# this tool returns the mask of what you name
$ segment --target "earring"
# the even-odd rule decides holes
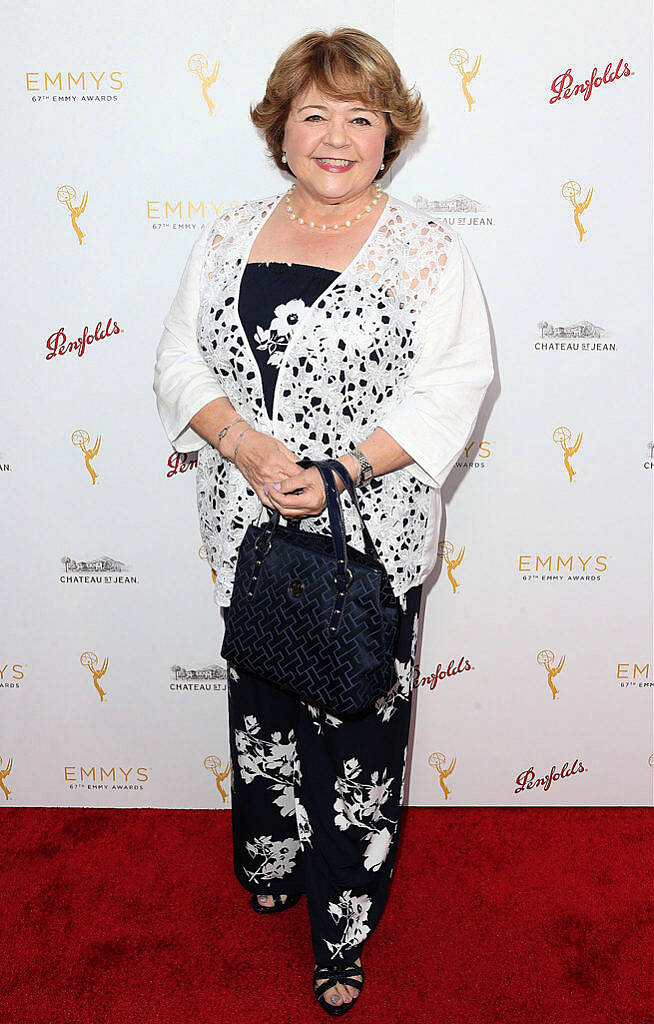
[[[380,166],[380,170],[383,170],[385,166],[383,160]]]
[[[281,161],[284,163],[287,163],[286,155],[285,151],[282,151]]]

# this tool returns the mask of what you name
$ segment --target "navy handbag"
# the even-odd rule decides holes
[[[220,655],[237,670],[241,668],[343,719],[365,713],[394,683],[396,645],[399,631],[400,605],[362,517],[365,553],[347,544],[339,495],[333,473],[341,475],[360,518],[361,513],[352,479],[340,461],[303,459],[296,464],[301,468],[318,467],[324,482],[331,535],[300,530],[300,520],[289,520],[291,525],[279,527],[280,510],[267,508],[271,518],[263,525],[249,523],[239,549],[231,602],[225,613],[225,631]]]

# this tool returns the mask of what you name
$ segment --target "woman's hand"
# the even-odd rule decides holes
[[[276,509],[287,518],[299,518],[321,514],[327,503],[322,476],[317,468],[298,469],[296,463],[301,460],[281,441],[251,427],[243,433],[237,455],[237,467],[253,488],[263,504],[272,509]],[[340,495],[346,486],[339,475],[335,474],[335,486]],[[238,437],[237,432],[231,447],[231,456]]]
[[[251,427],[243,433],[236,457],[236,466],[257,494],[263,504],[270,508],[280,507],[270,500],[270,491],[277,492],[273,487],[274,482],[282,483],[292,475],[298,475],[296,464],[299,459],[283,442]],[[220,453],[233,459],[233,452],[239,433],[239,423],[229,432],[234,434],[229,446],[225,444],[229,433],[222,443],[225,448],[229,448],[229,455],[224,450]]]
[[[317,467],[313,466],[305,469],[297,470],[292,474],[281,480],[278,489],[275,484],[267,486],[267,492],[271,502],[270,506],[279,510],[281,514],[288,518],[300,518],[304,516],[312,516],[320,514],[327,505],[325,489],[322,477]],[[300,493],[293,493],[300,488]]]

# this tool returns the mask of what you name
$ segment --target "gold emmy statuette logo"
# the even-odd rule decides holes
[[[579,241],[581,242],[586,231],[580,220],[580,214],[584,212],[590,203],[593,193],[593,187],[589,189],[584,200],[580,200],[581,186],[577,181],[569,180],[562,187],[562,195],[571,202],[574,210],[574,220],[579,233]]]
[[[224,804],[227,799],[227,794],[222,784],[229,774],[231,769],[231,762],[228,762],[224,771],[221,771],[222,764],[222,760],[218,757],[214,755],[209,755],[204,760],[204,766],[214,774],[217,788],[222,798]]]
[[[428,759],[428,764],[437,771],[439,778],[439,783],[446,800],[451,793],[451,791],[447,786],[444,780],[452,774],[456,762],[456,758],[452,759],[449,767],[445,768],[445,754],[438,752],[433,752]]]
[[[573,445],[570,444],[571,432],[566,426],[560,426],[555,429],[553,433],[553,441],[561,446],[564,456],[564,461],[569,477],[569,482],[573,482],[573,478],[576,474],[570,462],[570,457],[576,453],[579,449],[583,435],[582,432],[578,435]]]
[[[565,663],[565,655],[560,658],[558,665],[554,666],[555,654],[550,650],[541,650],[537,656],[537,662],[546,668],[548,680],[548,684],[552,693],[553,700],[556,698],[559,691],[554,684],[554,677],[560,673]]]
[[[449,62],[452,67],[457,68],[460,74],[462,89],[468,105],[468,111],[471,112],[473,103],[477,102],[472,97],[468,88],[468,84],[476,75],[480,66],[481,56],[477,57],[472,70],[465,70],[463,66],[469,61],[469,53],[463,48],[454,48],[449,55]]]
[[[5,795],[7,801],[11,792],[5,784],[5,778],[11,773],[13,765],[13,758],[9,758],[5,767],[2,767],[3,758],[0,755],[0,788]]]
[[[98,657],[94,652],[88,651],[82,654],[80,658],[80,663],[88,668],[92,675],[94,685],[100,697],[102,703],[106,694],[98,682],[106,672],[108,667],[108,657],[105,658],[101,668],[98,668]]]
[[[209,565],[208,555],[204,544],[199,548],[198,553],[200,559],[205,560]],[[211,571],[212,580],[215,584],[217,575],[213,568],[210,567]]]
[[[465,547],[462,548],[456,558],[453,557],[453,545],[448,541],[441,541],[438,546],[438,552],[447,565],[447,573],[453,589],[455,594],[459,586],[452,572],[462,563]]]
[[[90,437],[87,431],[83,430],[75,430],[71,436],[72,443],[80,448],[84,454],[86,467],[92,479],[92,483],[95,484],[98,476],[91,464],[92,460],[97,454],[99,450],[101,442],[101,435],[97,438],[93,447],[89,449]]]
[[[215,106],[209,94],[209,89],[215,82],[217,78],[220,65],[220,61],[215,62],[213,70],[209,74],[208,69],[209,63],[207,57],[203,54],[199,53],[195,53],[188,60],[188,65],[189,70],[198,76],[202,84],[202,94],[209,109],[210,116],[214,116]]]
[[[648,760],[650,767],[654,768],[654,753],[652,754],[651,754]]]
[[[78,206],[73,203],[76,195],[76,191],[74,187],[66,185],[62,185],[57,190],[57,198],[59,202],[67,206],[70,216],[72,225],[78,239],[80,245],[82,245],[82,239],[86,237],[78,223],[78,217],[85,211],[88,199],[88,192],[85,191],[82,199]]]

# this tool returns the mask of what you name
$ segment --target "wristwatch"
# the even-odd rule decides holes
[[[351,452],[357,459],[361,467],[361,472],[356,482],[357,486],[361,486],[369,482],[374,475],[373,467],[365,455],[356,445]]]

